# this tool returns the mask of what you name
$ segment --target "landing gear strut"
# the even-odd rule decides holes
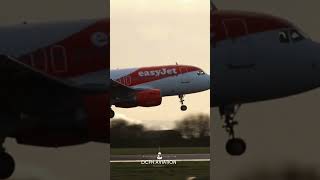
[[[186,111],[187,110],[187,106],[185,105],[184,104],[184,96],[186,95],[179,95],[180,102],[181,104],[181,108],[180,106],[181,111]]]
[[[235,156],[239,156],[246,152],[246,145],[245,141],[240,138],[236,138],[234,128],[235,125],[238,125],[238,122],[234,120],[235,116],[237,112],[240,107],[240,105],[229,105],[227,106],[223,106],[219,107],[220,114],[225,123],[223,127],[226,131],[228,134],[230,138],[227,142],[226,145],[226,150],[230,155]]]
[[[113,118],[115,115],[115,113],[111,108],[110,106],[110,118]]]
[[[5,148],[3,146],[4,140],[1,140],[0,153],[0,179],[6,179],[10,177],[13,173],[15,169],[15,163],[13,157],[9,154],[5,152]]]

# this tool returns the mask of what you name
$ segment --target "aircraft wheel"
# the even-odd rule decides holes
[[[239,138],[235,138],[228,140],[228,142],[226,144],[226,149],[229,154],[233,156],[239,156],[243,154],[244,152],[245,154],[246,149],[246,145],[245,141]]]
[[[187,106],[186,105],[182,105],[181,107],[181,111],[186,111],[187,110]]]
[[[1,152],[3,153],[0,153],[0,179],[6,179],[10,177],[13,173],[15,169],[15,164],[14,160],[11,155],[5,152]]]
[[[115,116],[115,112],[111,109],[110,110],[110,118],[113,118]]]

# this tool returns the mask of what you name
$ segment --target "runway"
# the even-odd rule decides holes
[[[173,160],[178,162],[181,161],[189,162],[194,161],[210,161],[210,154],[163,154],[161,155],[162,159],[161,160]],[[160,160],[158,159],[157,159],[158,155],[150,154],[146,155],[111,155],[110,160],[111,163],[115,163],[136,162],[140,162],[143,160]]]

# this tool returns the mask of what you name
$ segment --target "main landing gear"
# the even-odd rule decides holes
[[[115,116],[115,112],[113,111],[111,107],[110,108],[110,118],[113,118]]]
[[[15,169],[15,163],[13,157],[9,154],[5,152],[5,148],[3,146],[4,140],[5,139],[1,140],[0,155],[0,179],[6,179],[10,177],[13,173]]]
[[[186,111],[187,110],[187,106],[185,105],[184,104],[184,96],[186,95],[179,95],[180,102],[181,104],[181,108],[180,106],[181,111]]]
[[[238,122],[234,120],[235,116],[237,112],[240,107],[240,105],[229,105],[227,106],[223,106],[219,107],[220,114],[222,119],[224,119],[224,125],[223,127],[229,135],[230,139],[227,141],[226,146],[226,150],[230,155],[235,156],[239,156],[246,152],[246,145],[245,141],[240,138],[236,138],[234,128],[235,125],[238,125]]]

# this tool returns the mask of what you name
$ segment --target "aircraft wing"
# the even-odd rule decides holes
[[[157,106],[161,104],[162,98],[161,94],[160,89],[155,89],[149,86],[144,85],[140,86],[130,87],[113,80],[112,81],[112,85],[110,91],[110,98],[109,105],[115,105],[116,107],[120,107],[127,108],[140,106],[143,107],[148,107]]]
[[[147,89],[149,88],[141,88],[143,87],[137,88],[133,88],[122,84],[116,81],[112,80],[111,81],[111,88],[110,86],[111,98],[110,103],[112,104],[116,102],[121,101],[120,99],[125,98],[138,91],[142,91]]]
[[[63,102],[71,102],[74,97],[82,92],[88,92],[88,89],[84,89],[80,87],[75,86],[71,83],[49,75],[35,69],[23,63],[12,57],[4,55],[0,55],[0,84],[1,82],[0,95],[1,101],[10,103],[15,108],[24,109],[24,111],[34,111],[37,107],[39,111],[44,108],[44,104],[48,104],[47,109],[49,105],[50,106],[54,107],[54,105]]]
[[[130,93],[135,91],[137,90],[130,87],[124,85],[116,81],[112,80],[111,81],[111,91],[113,94],[117,94]]]
[[[7,83],[11,81],[20,80],[20,83],[26,84],[31,83],[31,84],[35,82],[40,83],[41,80],[43,83],[53,85],[56,87],[72,89],[79,91],[91,93],[89,92],[107,92],[110,86],[110,82],[106,81],[106,83],[100,86],[88,84],[83,84],[75,83],[71,80],[65,80],[54,77],[47,74],[31,67],[27,65],[12,57],[4,55],[0,55],[0,66],[1,82],[7,81]],[[21,80],[25,80],[27,81],[21,82]]]

